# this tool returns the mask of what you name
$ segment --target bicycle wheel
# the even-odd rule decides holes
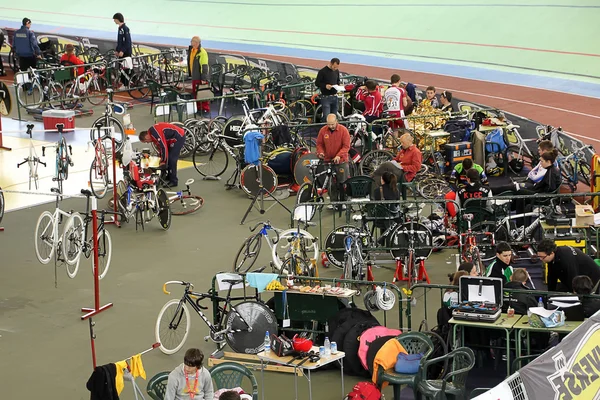
[[[268,307],[261,303],[254,301],[246,301],[233,306],[225,318],[225,325],[228,331],[225,338],[229,346],[238,353],[245,354],[256,354],[264,349],[264,341],[266,332],[277,332],[278,327],[276,318],[274,314]],[[247,329],[251,326],[251,330]]]
[[[279,233],[279,241],[275,243],[272,249],[272,260],[276,268],[281,270],[285,260],[293,256],[296,256],[303,260],[318,259],[318,242],[316,238],[307,231],[300,229],[300,232],[296,229],[288,229]]]
[[[155,212],[158,217],[159,224],[164,230],[168,230],[170,227],[172,218],[172,214],[169,205],[169,201],[167,195],[163,189],[159,189],[157,192],[157,196],[156,200],[157,208]]]
[[[578,162],[578,179],[584,182],[586,185],[590,186],[591,182],[590,178],[591,174],[591,170],[590,166],[587,162],[580,160]]]
[[[190,327],[190,314],[187,306],[178,299],[172,299],[165,304],[159,312],[155,327],[155,340],[160,343],[159,349],[165,354],[173,354],[180,350],[187,338]]]
[[[148,95],[150,91],[148,85],[147,87],[145,76],[134,72],[130,77],[128,83],[128,94],[134,99],[140,99],[144,98]]]
[[[485,221],[474,224],[472,227],[472,231],[476,236],[476,241],[482,261],[491,261],[495,256],[495,244],[499,241],[504,241],[509,242],[510,240],[509,233],[504,225],[497,225],[493,222],[489,221]]]
[[[195,150],[192,156],[192,160],[195,168],[203,177],[212,176],[217,177],[224,173],[228,166],[229,156],[222,144],[220,144],[208,153],[203,153]]]
[[[44,211],[39,217],[36,225],[34,241],[35,245],[36,255],[41,264],[48,264],[52,258],[54,254],[57,239],[54,236],[55,230],[53,214],[48,211]]]
[[[108,82],[103,76],[99,76],[92,79],[88,87],[88,95],[87,100],[93,105],[101,105],[107,100],[107,96],[105,94],[106,89],[108,86]]]
[[[250,197],[255,196],[259,193],[260,187],[259,166],[248,164],[242,171],[240,177],[240,186]],[[262,170],[262,187],[271,195],[277,188],[278,183],[276,174],[268,165],[261,164],[260,167]]]
[[[204,202],[203,197],[196,195],[183,195],[181,196],[174,196],[169,199],[169,206],[171,210],[172,215],[185,215],[190,214],[198,210],[203,206]]]
[[[66,138],[62,137],[59,144],[57,151],[58,164],[57,169],[58,174],[61,179],[66,180],[68,179],[69,158],[67,145]]]
[[[47,89],[46,98],[46,102],[49,107],[55,109],[61,109],[63,105],[62,101],[64,89],[61,84],[53,81]]]
[[[25,108],[31,110],[40,108],[40,107],[44,100],[43,91],[40,85],[36,81],[31,83],[21,83],[17,85],[17,99],[20,105]]]
[[[179,127],[184,130],[185,134],[184,138],[185,140],[183,147],[181,148],[180,155],[181,158],[185,158],[191,155],[194,151],[196,147],[196,137],[192,130],[191,130],[182,123],[180,122],[172,122],[171,124]]]
[[[444,199],[446,194],[452,190],[446,181],[441,179],[433,178],[435,179],[428,179],[421,181],[417,182],[417,189],[420,194],[426,199]]]
[[[115,149],[116,152],[120,151],[123,145],[125,135],[125,131],[123,126],[121,122],[116,118],[111,116],[101,116],[93,122],[91,126],[95,128],[90,129],[90,140],[94,141],[96,136],[98,123],[102,128],[108,128],[112,127],[115,143],[116,148]],[[107,153],[109,150],[107,147]]]
[[[359,163],[359,167],[361,175],[366,175],[371,176],[377,169],[380,165],[386,162],[393,160],[394,156],[392,153],[385,150],[375,150],[366,154]]]
[[[62,238],[62,253],[67,264],[67,274],[70,278],[74,278],[76,276],[78,267],[73,266],[78,265],[78,261],[82,253],[85,241],[84,232],[84,221],[79,213],[76,212],[70,215],[65,223]]]
[[[230,146],[234,146],[243,143],[243,139],[246,118],[245,116],[234,116],[229,118],[224,126],[222,133],[226,138],[226,143]]]
[[[196,146],[195,151],[202,153],[208,153],[212,148],[212,143],[208,136],[209,132],[208,123],[205,121],[197,120],[193,119],[188,124],[186,121],[186,126],[193,132],[195,136]]]
[[[109,270],[112,254],[112,240],[109,231],[103,229],[98,236],[98,276],[100,280],[104,278]],[[92,272],[93,270],[93,253],[92,255]]]
[[[576,184],[574,183],[575,175],[574,160],[570,159],[559,162],[560,171],[562,176],[564,180],[571,188],[574,192],[576,189]]]
[[[295,276],[313,276],[309,261],[296,256],[294,256],[285,260],[282,265],[281,270],[286,271],[285,273],[293,274]]]
[[[97,157],[95,157],[91,164],[89,177],[90,189],[94,196],[99,199],[103,199],[108,191],[109,182],[109,169],[108,158],[104,145],[100,144],[101,148]]]
[[[365,249],[371,247],[371,237],[360,228],[352,225],[343,225],[337,228],[336,228],[328,234],[324,243],[324,251],[327,258],[332,265],[340,269],[344,268],[345,262],[345,238],[349,233],[360,232],[364,232],[362,243],[362,253],[363,259],[366,259],[367,253]]]
[[[238,251],[233,264],[233,272],[244,273],[250,270],[256,261],[257,258],[260,253],[262,242],[262,235],[258,233],[251,236],[244,241],[242,245]]]

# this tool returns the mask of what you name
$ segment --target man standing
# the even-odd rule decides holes
[[[208,83],[209,68],[208,59],[208,55],[205,49],[201,47],[201,41],[198,36],[194,36],[191,40],[191,44],[188,49],[188,73],[192,80],[192,91],[195,98],[197,90],[200,85],[204,85]],[[203,102],[197,102],[197,111],[199,112],[203,111],[209,113],[210,111],[210,104],[207,100]]]
[[[322,127],[319,131],[316,144],[318,157],[326,162],[336,164],[335,168],[337,184],[331,186],[330,199],[338,202],[341,191],[341,185],[349,178],[348,152],[350,148],[350,136],[347,128],[339,124],[334,113],[327,115],[327,126]]]
[[[404,110],[408,103],[406,90],[400,86],[401,84],[401,77],[397,74],[393,74],[390,81],[391,85],[384,93],[385,102],[387,106],[387,112],[391,118],[403,118],[405,115]],[[404,127],[404,121],[401,119],[390,121],[390,126],[393,130]]]
[[[31,20],[27,18],[23,18],[21,28],[15,32],[14,36],[13,47],[17,56],[19,57],[19,65],[21,71],[26,71],[31,67],[36,67],[37,59],[41,58],[42,53],[39,47],[34,33],[30,30],[31,24]]]
[[[142,131],[139,135],[139,140],[144,143],[153,143],[160,153],[161,161],[161,165],[167,165],[167,171],[164,179],[170,187],[175,187],[178,185],[177,170],[177,163],[180,152],[185,142],[185,131],[179,127],[169,123],[158,123],[149,128],[147,131]]]
[[[119,26],[118,31],[117,45],[115,51],[115,55],[120,58],[131,57],[132,55],[132,43],[129,28],[125,24],[123,15],[120,13],[115,13],[113,17],[113,21]],[[126,74],[121,76],[121,81],[123,85],[128,86],[129,82],[127,76],[130,76],[130,68],[128,68],[133,66],[125,64],[124,69]]]
[[[595,286],[600,279],[600,268],[590,256],[585,254],[579,249],[569,246],[562,246],[558,247],[552,239],[543,239],[539,244],[537,248],[537,254],[541,261],[548,264],[548,291],[556,291],[558,279],[567,291],[572,292],[573,290],[572,282],[575,277],[580,275],[584,275],[589,277]]]
[[[337,58],[332,58],[329,64],[321,69],[318,73],[315,81],[315,85],[321,92],[320,100],[322,108],[322,114],[324,119],[326,117],[331,113],[337,114],[338,108],[337,90],[333,88],[333,85],[340,85],[340,77],[339,68],[340,60]]]

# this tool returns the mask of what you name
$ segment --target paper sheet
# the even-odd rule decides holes
[[[341,85],[332,85],[332,89],[333,88],[338,92],[343,92],[345,91],[345,87]]]
[[[534,314],[547,318],[551,316],[556,310],[548,310],[542,307],[532,307],[528,309]]]
[[[579,296],[557,296],[555,297],[550,297],[549,300],[550,301],[573,302],[578,302],[580,301],[578,297]]]
[[[553,300],[550,304],[563,309],[569,308],[575,306],[579,306],[582,304],[579,302],[569,303],[554,301]]]
[[[480,285],[468,285],[468,301],[476,301],[483,302],[496,303],[496,300],[494,286],[485,285],[481,286],[481,294],[479,294]]]

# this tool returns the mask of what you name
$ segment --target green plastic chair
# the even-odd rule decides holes
[[[258,392],[258,383],[252,371],[242,364],[234,362],[225,362],[212,367],[209,371],[214,382],[214,387],[215,391],[219,389],[232,389],[237,387],[241,387],[245,376],[250,380],[252,386],[252,396],[253,400],[258,400],[259,397]]]
[[[377,385],[381,387],[384,382],[386,382],[393,386],[394,400],[400,400],[401,396],[401,386],[406,385],[412,388],[415,398],[417,398],[416,389],[417,380],[419,373],[413,375],[396,373],[394,368],[384,370],[378,367],[377,378]],[[416,354],[423,353],[424,355],[421,361],[421,365],[427,359],[434,349],[433,343],[427,335],[417,332],[406,332],[395,338],[401,344],[408,354]]]
[[[425,361],[421,363],[420,374],[418,381],[416,398],[423,399],[446,400],[448,394],[454,399],[467,399],[466,381],[469,371],[475,366],[475,357],[474,352],[469,348],[461,347],[443,356]],[[447,362],[450,367],[450,371],[441,379],[427,380],[427,371],[429,366],[441,362]]]
[[[163,400],[166,392],[168,378],[169,372],[160,372],[151,378],[148,382],[146,390],[149,396],[154,400]]]
[[[343,183],[345,197],[348,199],[357,201],[358,200],[369,200],[371,194],[374,181],[371,177],[364,175],[365,176],[355,176],[348,179]]]

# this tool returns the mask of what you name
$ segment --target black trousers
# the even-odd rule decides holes
[[[34,57],[19,57],[19,64],[20,70],[24,72],[28,70],[28,68],[32,67],[35,68],[37,64],[37,59],[34,55]]]
[[[166,178],[167,178],[169,182],[176,186],[178,184],[177,169],[177,164],[179,157],[180,152],[185,142],[184,138],[181,139],[172,146],[174,147],[169,147],[168,153],[167,168],[167,174]]]

